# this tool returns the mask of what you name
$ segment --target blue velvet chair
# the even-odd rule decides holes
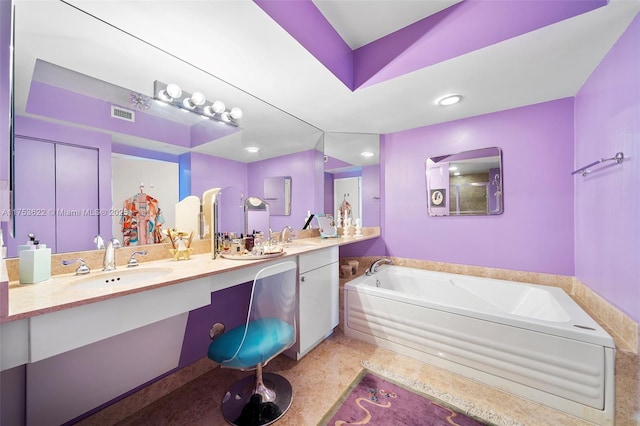
[[[255,375],[247,377],[233,384],[223,397],[222,410],[225,419],[231,424],[241,426],[270,424],[282,417],[290,407],[293,395],[291,384],[283,376],[273,373],[263,373],[262,369],[271,360],[294,344],[296,336],[297,280],[297,267],[295,262],[288,261],[260,269],[253,282],[250,302],[246,323],[214,337],[208,348],[208,357],[223,367],[244,370],[255,370]]]

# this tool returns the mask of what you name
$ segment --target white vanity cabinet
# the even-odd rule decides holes
[[[339,266],[338,247],[336,246],[300,255],[298,261],[299,266],[298,289],[299,302],[298,307],[297,342],[285,354],[297,360],[306,355],[309,351],[332,333],[339,321]]]

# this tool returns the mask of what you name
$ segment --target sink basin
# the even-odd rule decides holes
[[[112,287],[134,284],[138,282],[161,277],[173,271],[169,268],[145,268],[143,269],[122,269],[109,272],[93,272],[88,276],[74,280],[71,284],[74,288],[89,289],[107,288]]]
[[[318,247],[321,243],[319,240],[318,242],[312,241],[297,241],[295,240],[291,242],[284,245],[285,248],[294,248],[298,247],[299,248],[303,248]]]

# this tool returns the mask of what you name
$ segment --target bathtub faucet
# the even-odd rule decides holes
[[[381,258],[377,260],[366,270],[366,275],[372,275],[376,273],[378,269],[378,267],[382,264],[387,264],[391,265],[392,264],[392,260],[388,258]]]

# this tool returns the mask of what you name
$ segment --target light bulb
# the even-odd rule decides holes
[[[221,119],[225,122],[230,122],[231,120],[229,113],[229,112],[226,111],[221,114]]]
[[[216,113],[220,114],[225,111],[225,104],[221,101],[215,101],[212,105],[212,110]]]
[[[236,120],[241,118],[243,114],[242,110],[241,109],[237,107],[233,107],[230,112],[230,116],[234,119]]]
[[[213,109],[211,105],[207,105],[209,106],[204,107],[203,111],[205,115],[209,116],[211,117],[215,115],[215,111]]]
[[[200,106],[204,104],[206,100],[206,98],[204,94],[200,92],[194,92],[191,97],[190,99],[193,104],[197,106]]]
[[[169,83],[164,91],[172,98],[177,98],[181,97],[182,93],[181,87],[174,83]]]

